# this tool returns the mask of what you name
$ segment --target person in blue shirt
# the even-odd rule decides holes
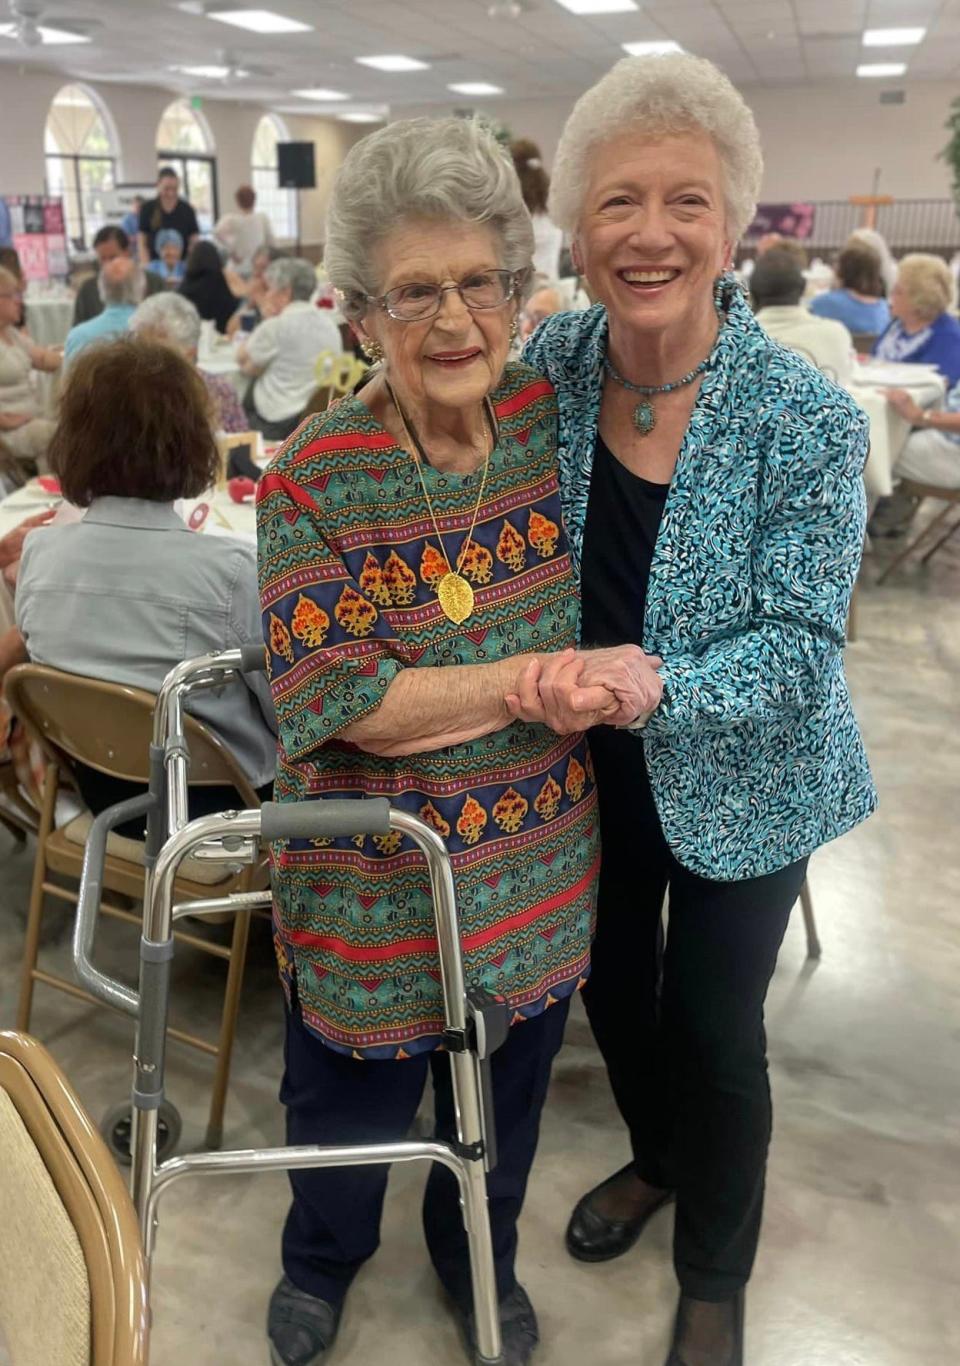
[[[816,296],[810,303],[810,312],[817,316],[842,322],[852,334],[878,337],[890,323],[890,308],[883,294],[880,257],[872,248],[862,243],[850,243],[840,254],[835,265],[838,287]]]
[[[157,252],[157,258],[150,261],[146,267],[148,271],[160,277],[166,286],[173,287],[179,284],[184,278],[186,266],[183,256],[183,237],[176,229],[168,228],[159,230],[155,237],[155,248]]]
[[[133,200],[131,209],[121,219],[120,226],[129,239],[136,240],[139,229],[140,212],[145,201],[142,195],[136,195]]]
[[[114,339],[127,331],[130,319],[145,293],[145,279],[143,271],[129,257],[121,256],[112,260],[102,267],[98,277],[98,288],[104,307],[101,313],[85,322],[76,325],[68,332],[64,348],[64,359],[66,364],[83,348],[95,342]]]
[[[955,300],[954,280],[947,264],[939,257],[923,253],[907,255],[901,262],[891,298],[892,322],[875,345],[873,354],[884,361],[934,365],[945,376],[951,389],[960,379],[960,324],[949,311]]]

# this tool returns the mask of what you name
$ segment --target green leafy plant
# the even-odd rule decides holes
[[[950,168],[952,179],[952,190],[959,214],[960,212],[960,95],[951,102],[949,117],[944,126],[951,132],[950,140],[938,155],[940,159],[944,160]]]

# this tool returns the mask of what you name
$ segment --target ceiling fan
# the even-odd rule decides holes
[[[273,70],[246,60],[233,50],[219,49],[214,52],[210,61],[203,64],[197,63],[179,65],[171,69],[182,73],[228,84],[237,81],[242,81],[252,77],[269,78],[275,74]]]
[[[82,39],[88,37],[90,32],[100,26],[100,20],[48,15],[40,0],[9,0],[9,9],[12,23],[0,25],[1,29],[25,48],[36,48],[44,42],[43,29]]]

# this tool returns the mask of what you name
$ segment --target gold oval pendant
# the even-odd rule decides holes
[[[437,596],[442,610],[449,620],[459,625],[471,615],[474,605],[474,591],[469,582],[462,576],[451,571],[444,574],[437,584]]]

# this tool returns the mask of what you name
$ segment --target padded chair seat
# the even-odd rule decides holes
[[[206,886],[214,886],[233,880],[234,874],[227,871],[228,864],[188,857],[180,865],[179,878]],[[145,866],[145,842],[110,832],[107,841],[107,855],[126,862]],[[83,812],[54,834],[51,839],[62,836],[72,845],[85,846],[93,823],[93,815],[89,812]]]

